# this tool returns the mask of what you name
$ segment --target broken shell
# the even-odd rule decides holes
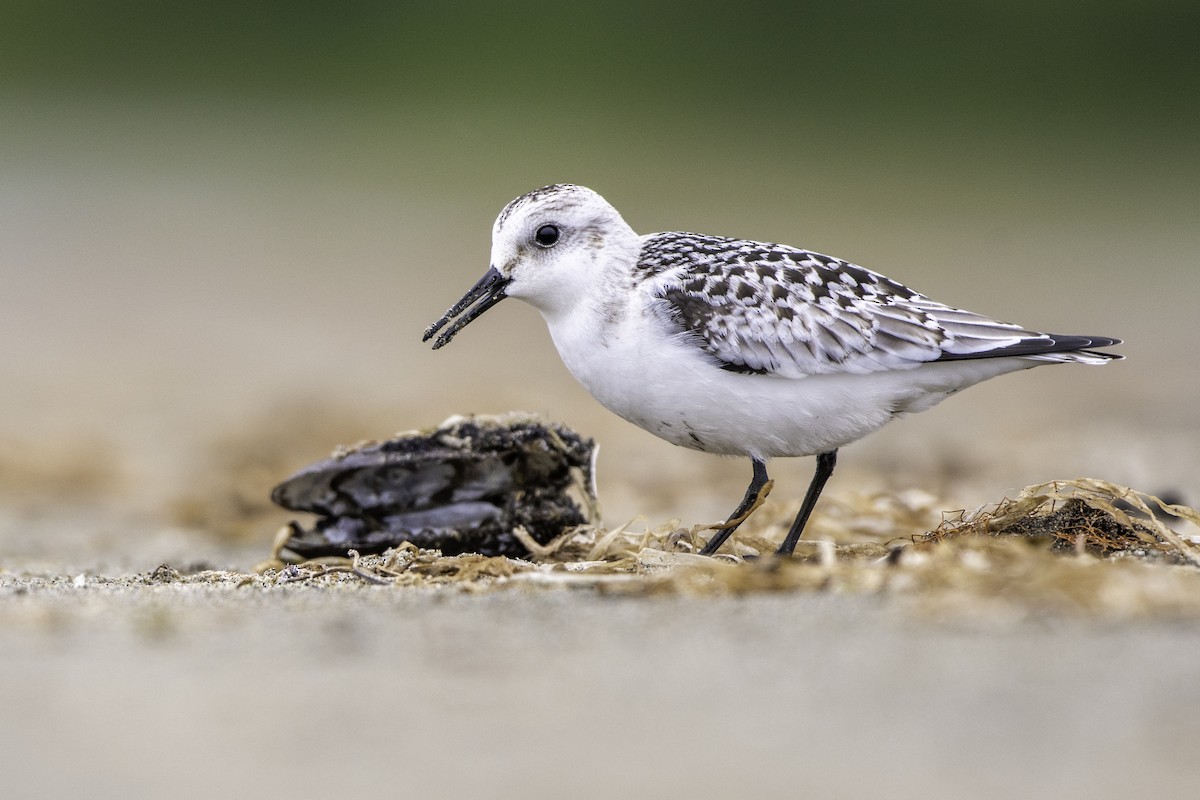
[[[388,440],[338,450],[331,457],[313,464],[276,486],[271,499],[284,508],[316,514],[319,518],[310,530],[295,524],[285,547],[303,557],[379,552],[406,542],[452,555],[464,552],[519,556],[529,553],[511,531],[520,525],[541,545],[565,530],[588,520],[568,490],[579,487],[589,508],[594,508],[594,443],[561,424],[542,422],[532,415],[515,413],[499,416],[453,417],[432,431],[404,433]]]

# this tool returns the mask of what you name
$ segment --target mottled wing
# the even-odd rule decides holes
[[[1071,349],[1063,340],[937,303],[886,277],[845,261],[788,246],[685,233],[660,233],[645,239],[636,275],[658,299],[658,310],[684,333],[689,334],[726,369],[740,372],[776,374],[789,377],[836,372],[868,373],[882,370],[911,368],[928,361],[1008,355],[1029,355]],[[1076,348],[1090,345],[1094,340],[1072,336]]]

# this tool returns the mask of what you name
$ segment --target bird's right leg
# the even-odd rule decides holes
[[[820,495],[828,479],[832,474],[836,464],[837,456],[837,450],[835,449],[818,455],[815,473],[807,491],[800,510],[788,534],[777,551],[777,555],[792,555]]]
[[[768,483],[768,477],[765,461],[752,457],[753,475],[743,499],[722,527],[718,529],[714,535],[699,552],[703,555],[713,555],[745,519],[748,513],[759,500],[760,494]]]

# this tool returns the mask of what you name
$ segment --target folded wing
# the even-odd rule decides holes
[[[645,238],[637,274],[655,298],[655,309],[682,334],[691,338],[721,366],[732,371],[796,377],[833,372],[869,373],[883,370],[908,369],[933,361],[1017,356],[1037,360],[1098,362],[1119,357],[1087,349],[1119,343],[1111,338],[1045,334],[938,303],[886,277],[843,260],[787,246],[686,233],[662,233]]]

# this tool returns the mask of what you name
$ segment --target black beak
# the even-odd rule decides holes
[[[427,341],[453,320],[452,324],[443,331],[433,344],[433,349],[438,349],[446,344],[463,328],[483,313],[506,297],[505,288],[511,279],[504,277],[495,267],[491,267],[475,285],[436,322],[427,328],[422,341]]]

